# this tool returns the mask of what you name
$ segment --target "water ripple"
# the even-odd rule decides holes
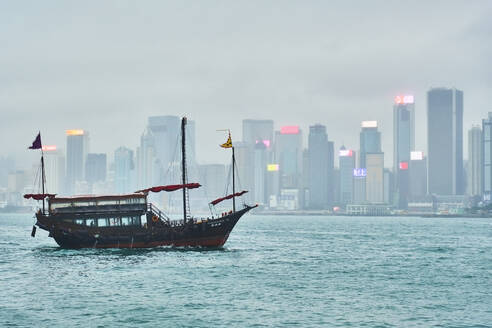
[[[172,326],[177,327],[479,327],[489,327],[492,320],[492,225],[489,219],[450,219],[325,217],[249,217],[240,221],[225,247],[217,249],[162,247],[151,249],[95,249],[73,250],[61,249],[41,230],[35,239],[30,237],[31,216],[18,215],[0,215],[0,324],[9,327],[136,327]]]

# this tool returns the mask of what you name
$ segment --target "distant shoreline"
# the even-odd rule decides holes
[[[431,218],[492,218],[492,215],[470,214],[439,214],[417,213],[397,214],[375,215],[374,214],[368,215],[362,215],[360,214],[354,215],[343,213],[332,213],[334,212],[319,210],[321,211],[309,210],[304,210],[300,211],[252,211],[251,214],[254,215],[262,215],[285,216],[329,216],[352,217],[408,217]]]

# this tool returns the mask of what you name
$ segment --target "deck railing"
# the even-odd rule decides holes
[[[148,211],[155,215],[160,219],[170,224],[172,222],[170,218],[156,206],[151,203],[148,203]]]

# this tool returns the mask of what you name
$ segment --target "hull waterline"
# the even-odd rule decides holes
[[[51,216],[47,216],[37,213],[37,226],[48,231],[60,247],[73,249],[86,248],[149,248],[162,246],[219,247],[224,245],[238,220],[253,207],[246,207],[242,210],[217,218],[199,221],[189,220],[186,224],[178,225],[169,224],[168,222],[148,220],[144,226],[98,227],[82,226],[69,222],[73,220]]]

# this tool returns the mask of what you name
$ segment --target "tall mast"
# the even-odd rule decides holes
[[[235,159],[234,148],[232,145],[232,194],[234,195],[235,193]],[[235,212],[235,197],[233,196],[232,198],[233,202],[233,212]]]
[[[183,219],[184,223],[186,223],[187,217],[187,210],[186,193],[186,189],[184,186],[186,183],[186,160],[185,141],[186,143],[185,136],[185,128],[187,121],[186,117],[182,117],[181,129],[181,133],[182,139],[181,137],[182,163],[182,173],[183,195]]]
[[[44,196],[45,192],[45,175],[44,158],[44,154],[42,149],[41,147],[41,152],[42,154],[41,159],[42,175],[41,180],[42,178],[42,191],[43,197],[42,202],[43,212],[43,216],[45,213],[45,200]]]

